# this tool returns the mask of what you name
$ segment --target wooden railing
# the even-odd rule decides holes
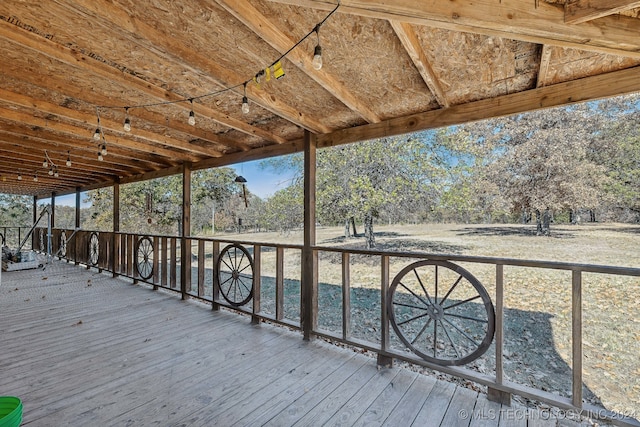
[[[29,231],[30,227],[19,227],[5,226],[0,228],[0,244],[3,244],[13,249],[18,248],[24,237],[27,232]],[[31,246],[27,246],[28,249]]]
[[[318,289],[317,280],[322,280],[324,263],[328,262],[339,268],[340,281],[335,286],[339,293],[332,301],[339,307],[340,326],[324,327],[322,319],[326,303],[318,305],[318,295],[306,302],[313,315],[312,334],[376,353],[380,363],[387,363],[394,359],[406,361],[487,386],[491,397],[498,400],[508,401],[512,393],[601,419],[608,419],[619,425],[640,426],[634,418],[606,410],[602,407],[583,402],[583,281],[585,274],[593,273],[616,276],[640,277],[640,269],[583,264],[455,255],[369,251],[315,246],[311,248],[316,271],[314,289]],[[184,297],[197,298],[211,303],[214,310],[223,307],[251,315],[253,322],[266,321],[283,324],[298,330],[302,329],[301,319],[303,286],[311,286],[302,282],[302,246],[192,237],[157,236],[81,231],[62,258],[112,272],[152,286],[178,292]],[[489,357],[493,364],[489,373],[463,366],[446,366],[431,362],[406,350],[389,328],[391,274],[403,266],[421,260],[462,264],[469,270],[482,267],[484,280],[495,309],[495,335]],[[571,389],[566,397],[505,379],[505,270],[527,268],[566,272],[568,281],[552,285],[570,289],[571,336]],[[234,244],[245,248],[252,258],[252,297],[249,303],[242,305],[233,304],[221,296],[217,265],[226,247]],[[378,326],[370,327],[376,335],[372,338],[353,333],[353,326],[360,316],[352,301],[353,283],[359,279],[351,273],[353,257],[366,258],[369,271],[378,271],[375,287],[369,283],[368,291],[374,295]],[[183,271],[180,257],[182,244],[187,245],[189,271]],[[71,231],[55,229],[51,242],[60,242],[62,233]],[[147,258],[140,252],[146,244]],[[92,236],[97,236],[98,244],[92,243]],[[54,243],[54,252],[59,248],[59,243]],[[96,247],[98,252],[97,260],[94,253]]]

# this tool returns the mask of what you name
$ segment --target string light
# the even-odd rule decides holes
[[[315,27],[315,31],[317,38],[317,43],[314,50],[314,55],[312,61],[312,65],[315,70],[319,70],[321,69],[323,64],[322,53],[322,49],[320,45],[319,34],[320,24],[319,24]]]
[[[98,155],[98,161],[103,161],[104,159],[104,158],[101,152],[99,150]]]
[[[70,157],[70,151],[68,151],[68,156],[66,161],[66,165],[67,167],[71,167],[72,163]]]
[[[52,176],[53,176],[54,173],[53,168],[50,168],[48,172],[49,175]]]
[[[54,171],[54,177],[57,178],[59,177],[58,169],[56,168]]]
[[[34,182],[38,182],[38,178],[37,173],[38,172],[34,173],[34,177],[33,180]]]
[[[248,83],[245,83],[244,86],[244,95],[242,101],[242,105],[241,109],[243,114],[248,114],[250,111],[247,95],[246,97],[246,84]]]
[[[19,171],[17,178],[18,181],[21,181],[22,179],[21,173]]]
[[[188,122],[189,125],[194,126],[195,124],[195,115],[193,109],[193,98],[192,98],[188,100],[191,104],[191,109],[189,113]]]
[[[95,132],[94,133],[93,138],[94,140],[98,140],[99,142],[100,138],[100,128],[96,128]]]
[[[100,152],[102,156],[106,156],[107,154],[107,152],[106,143],[103,143],[101,147],[101,148]]]
[[[131,131],[131,124],[128,112],[129,108],[130,107],[125,107],[125,111],[126,115],[123,126],[124,130],[128,132]]]
[[[47,168],[48,167],[48,163],[46,157],[45,158],[42,164],[43,168]]]

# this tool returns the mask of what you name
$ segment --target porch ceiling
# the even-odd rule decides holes
[[[176,172],[185,161],[196,169],[300,151],[305,129],[316,135],[320,147],[442,126],[640,90],[640,1],[576,0],[565,5],[565,0],[483,0],[454,2],[391,0],[342,0],[338,9],[319,29],[324,65],[317,72],[311,62],[317,36],[311,35],[281,61],[286,77],[246,86],[251,112],[241,113],[242,85],[285,53],[327,16],[336,1],[302,0],[197,0],[186,2],[164,2],[156,0],[58,0],[39,2],[2,0],[0,8],[0,192],[46,196]],[[98,161],[99,143],[92,139],[99,112],[108,154]],[[58,168],[59,177],[49,176],[42,164],[47,154]],[[127,106],[132,130],[122,130]],[[195,127],[186,123],[191,107],[196,115]]]

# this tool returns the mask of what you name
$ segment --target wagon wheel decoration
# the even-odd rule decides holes
[[[253,295],[253,261],[251,256],[247,249],[238,244],[230,244],[223,249],[218,257],[217,268],[218,281],[221,294],[228,303],[234,306],[241,306],[250,301]]]
[[[67,239],[66,232],[62,230],[60,237],[60,243],[59,254],[61,257],[65,257],[67,252]]]
[[[152,277],[154,265],[154,249],[152,240],[146,236],[139,239],[136,244],[135,255],[135,265],[137,273],[142,279],[146,280]]]
[[[393,281],[389,290],[390,296],[387,309],[392,326],[400,340],[412,351],[427,361],[446,366],[466,364],[481,356],[489,347],[493,339],[495,328],[495,314],[493,305],[487,292],[480,282],[464,268],[447,261],[423,260],[409,265],[399,272]]]
[[[97,232],[92,232],[89,239],[89,261],[90,265],[95,266],[98,264],[99,256],[99,240]]]

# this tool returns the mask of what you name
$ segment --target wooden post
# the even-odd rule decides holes
[[[342,335],[345,340],[349,339],[351,334],[351,318],[350,289],[350,254],[347,252],[342,252],[342,304],[342,328],[343,326]]]
[[[389,331],[389,325],[388,312],[387,308],[388,304],[389,276],[389,256],[384,254],[381,258],[381,353],[378,353],[377,364],[380,366],[391,368],[393,365],[393,358],[389,356],[381,354],[388,351],[390,338]]]
[[[212,281],[213,285],[212,298],[212,310],[217,311],[220,309],[220,305],[217,302],[220,296],[217,269],[217,264],[220,252],[220,244],[218,241],[214,241],[213,244],[212,254],[213,262],[212,274],[213,276]]]
[[[52,192],[51,197],[51,211],[50,222],[52,230],[54,227],[55,229],[55,203],[56,193],[54,192]]]
[[[580,271],[573,271],[572,274],[572,402],[575,407],[582,409],[582,359],[583,355],[582,340],[582,277]]]
[[[35,226],[36,221],[38,220],[37,203],[37,196],[33,196],[33,218],[32,222]],[[31,235],[31,239],[32,243],[31,244],[31,248],[34,249],[36,248],[36,234],[35,229],[34,229]]]
[[[118,235],[120,222],[120,189],[119,184],[117,181],[113,186],[113,224],[112,265],[112,276],[117,278],[118,274],[117,273],[120,262],[119,257],[119,244],[120,240]]]
[[[253,264],[254,262],[253,281],[252,285],[253,287],[253,307],[252,324],[259,324],[260,322],[259,314],[261,311],[261,245],[254,245]]]
[[[309,131],[305,130],[304,139],[304,239],[302,255],[301,307],[301,322],[305,340],[310,340],[312,332],[317,328],[317,309],[318,305],[317,294],[317,259],[312,248],[316,243],[316,230],[315,226],[316,218],[316,139]]]
[[[183,301],[188,298],[187,291],[190,287],[191,277],[191,250],[189,237],[190,233],[191,189],[191,163],[187,162],[183,164],[183,193],[182,216],[181,245],[181,292]]]
[[[282,320],[284,317],[284,248],[278,246],[276,249],[276,320]]]
[[[503,326],[504,314],[504,280],[503,265],[497,263],[496,268],[496,308],[495,337],[496,383],[501,385],[504,379],[503,358],[503,352],[504,330]],[[505,405],[510,406],[511,402],[511,394],[488,386],[487,393],[488,399]]]
[[[81,192],[80,187],[76,187],[75,208],[75,228],[76,230],[80,229],[81,225],[81,212],[80,208],[81,200]],[[73,242],[74,248],[74,264],[77,265],[79,264],[78,253],[78,247],[79,247],[77,242],[80,240],[80,236],[76,235]]]

